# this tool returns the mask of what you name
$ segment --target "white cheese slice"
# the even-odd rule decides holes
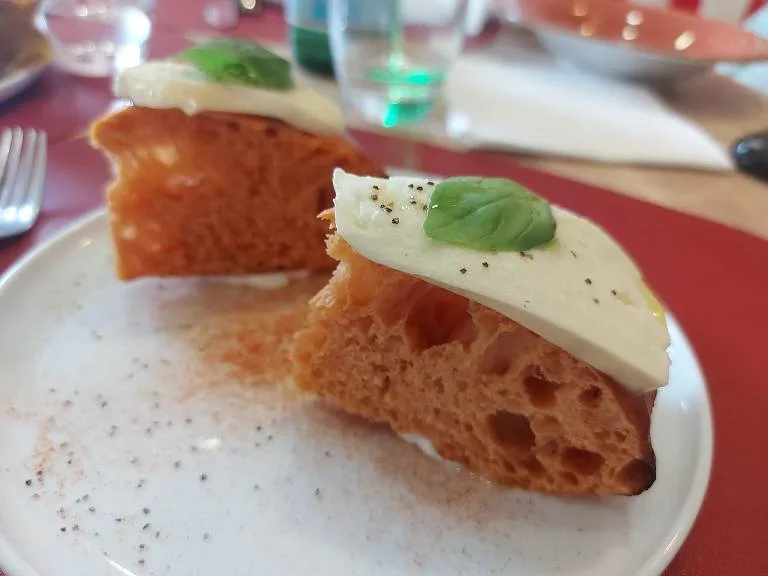
[[[556,206],[552,206],[557,226],[555,242],[527,252],[480,252],[432,240],[423,231],[427,205],[435,183],[420,179],[399,177],[380,179],[355,176],[337,168],[333,176],[335,191],[335,216],[337,232],[361,255],[380,264],[426,280],[494,309],[611,377],[632,392],[644,393],[665,385],[668,379],[669,361],[666,351],[669,341],[663,310],[646,286],[636,265],[615,241],[592,222]]]
[[[344,130],[344,121],[341,109],[332,101],[306,86],[297,86],[288,90],[268,90],[245,85],[216,83],[208,80],[196,69],[187,63],[157,60],[121,71],[115,79],[113,89],[116,97],[129,99],[139,106],[160,109],[179,109],[190,115],[208,111],[250,114],[279,119],[302,130],[317,134],[338,134]]]

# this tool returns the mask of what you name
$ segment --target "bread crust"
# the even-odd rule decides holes
[[[328,269],[335,265],[324,251],[325,226],[315,218],[318,212],[332,206],[332,172],[335,167],[382,176],[385,172],[343,137],[319,136],[304,132],[279,120],[242,114],[208,113],[189,115],[174,109],[156,109],[132,106],[99,119],[91,128],[91,143],[104,152],[113,162],[115,176],[107,191],[112,234],[116,252],[118,277],[126,280],[144,276],[177,276],[250,274],[295,269]]]

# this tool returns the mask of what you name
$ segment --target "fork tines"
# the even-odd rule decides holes
[[[34,223],[39,213],[44,189],[47,143],[47,136],[44,131],[15,127],[4,129],[0,135],[0,237],[22,233],[29,229]]]

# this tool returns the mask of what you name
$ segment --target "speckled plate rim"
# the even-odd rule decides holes
[[[690,491],[681,506],[673,528],[659,541],[668,543],[649,556],[636,576],[660,576],[675,556],[693,527],[704,500],[710,479],[713,459],[714,437],[711,403],[707,385],[697,356],[690,342],[674,316],[667,311],[669,329],[672,337],[684,348],[697,380],[700,384],[698,430],[700,443]],[[44,241],[10,266],[0,278],[0,308],[4,293],[12,284],[22,270],[57,247],[63,241],[101,220],[106,224],[108,217],[106,208],[100,207],[85,214]],[[0,569],[5,571],[6,576],[43,576],[29,565],[0,533]],[[390,168],[390,172],[415,174],[415,171]]]
[[[18,276],[19,272],[36,260],[43,257],[67,238],[101,219],[106,217],[106,210],[102,208],[97,208],[83,215],[67,226],[52,235],[20,258],[5,271],[0,277],[0,303],[5,292]],[[16,551],[6,539],[4,535],[0,532],[0,570],[4,571],[7,576],[41,576]]]
[[[714,442],[714,425],[711,404],[707,382],[702,371],[698,357],[691,343],[674,315],[665,309],[670,333],[679,340],[680,344],[687,349],[692,368],[701,384],[699,430],[700,447],[693,475],[693,480],[690,491],[680,509],[676,527],[669,531],[663,540],[669,543],[665,548],[654,553],[647,561],[638,575],[661,575],[675,556],[692,529],[701,509],[709,484],[713,462]]]

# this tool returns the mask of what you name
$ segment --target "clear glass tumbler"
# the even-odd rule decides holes
[[[444,80],[461,51],[465,34],[467,0],[329,0],[329,31],[335,71],[346,104],[371,122],[387,127],[409,124],[425,119],[441,99]]]
[[[151,36],[155,0],[42,0],[36,18],[37,27],[48,37],[55,52],[57,63],[63,68],[77,75],[95,77],[109,76],[121,70],[135,66],[146,60],[149,40]]]

